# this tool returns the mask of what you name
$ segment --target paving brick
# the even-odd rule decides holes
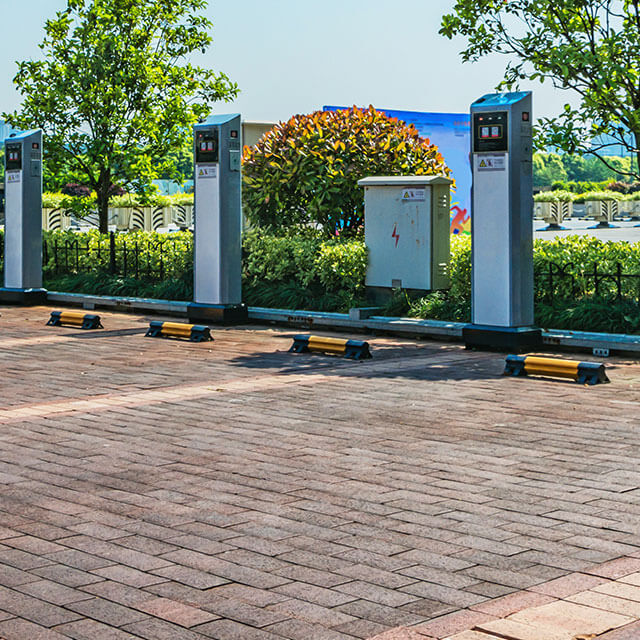
[[[213,614],[207,611],[164,598],[156,598],[136,605],[136,608],[149,614],[180,626],[189,628],[218,618],[219,616]]]
[[[345,634],[333,629],[324,628],[294,619],[290,619],[274,624],[264,629],[275,637],[282,638],[287,638],[293,640],[324,640],[352,640],[354,636]]]
[[[341,585],[338,585],[335,589],[356,599],[363,599],[389,606],[400,606],[419,599],[415,594],[405,593],[401,591],[389,589],[365,582],[359,581],[356,581]]]
[[[91,598],[92,596],[82,591],[65,586],[49,580],[40,580],[31,582],[15,587],[15,589],[24,593],[35,597],[47,602],[62,606],[74,602]]]
[[[640,602],[612,596],[594,591],[585,591],[568,597],[567,600],[578,604],[636,618],[640,618]]]
[[[556,598],[542,594],[529,591],[522,591],[499,598],[479,603],[470,607],[473,610],[493,616],[498,617],[506,617],[514,613],[530,607],[534,607],[553,602]]]
[[[524,610],[509,617],[510,620],[535,627],[546,627],[554,629],[564,630],[574,635],[583,634],[599,634],[634,621],[632,618],[600,609],[594,609],[564,601],[555,602]]]
[[[485,600],[484,596],[471,593],[467,591],[451,588],[436,584],[424,582],[417,582],[402,588],[401,591],[411,595],[434,600],[462,608],[469,607]]]
[[[633,558],[623,557],[586,569],[585,572],[594,575],[606,578],[617,579],[640,571],[640,558]]]
[[[154,575],[129,567],[118,565],[97,569],[93,572],[98,576],[136,587],[143,587],[166,581],[162,575]],[[159,573],[164,569],[158,569]]]
[[[145,620],[125,625],[121,630],[131,634],[136,637],[140,637],[149,640],[202,640],[203,634],[186,629],[158,619],[148,618]]]
[[[601,584],[606,583],[606,579],[579,573],[574,573],[548,582],[533,586],[528,590],[557,598],[564,598],[585,590],[594,588]]]
[[[270,590],[259,589],[245,585],[230,583],[210,590],[210,592],[227,599],[238,600],[260,607],[265,607],[272,604],[287,601],[289,597]]]
[[[38,577],[33,575],[29,572],[23,571],[7,565],[0,564],[0,585],[8,587],[12,587],[30,582],[37,581]]]
[[[485,622],[494,620],[494,617],[480,612],[476,612],[468,610],[464,610],[438,617],[427,623],[415,626],[415,630],[420,633],[430,635],[439,640],[473,628]]]
[[[206,572],[178,565],[173,565],[153,571],[158,576],[154,581],[142,586],[148,586],[148,584],[155,584],[169,578],[172,580],[200,589],[205,589],[229,583],[229,581],[225,579]]]
[[[224,638],[224,640],[281,640],[282,636],[270,632],[266,630],[250,627],[231,620],[217,620],[198,627],[197,628],[198,633],[215,639]],[[158,636],[151,638],[150,636],[149,640],[164,640]],[[172,640],[168,635],[166,640]]]
[[[268,606],[268,609],[272,611],[287,615],[312,624],[317,624],[326,627],[334,626],[354,621],[356,618],[338,611],[339,610],[324,607],[304,601],[292,598],[285,601]]]
[[[626,574],[620,584],[637,588],[640,522],[636,470],[640,461],[634,385],[640,374],[638,363],[614,358],[617,393],[565,385],[562,403],[548,404],[549,384],[502,378],[503,357],[444,344],[385,337],[372,338],[377,357],[364,363],[289,355],[290,329],[220,328],[215,346],[141,340],[147,317],[104,312],[111,330],[80,339],[74,330],[51,331],[42,325],[49,308],[3,308],[0,357],[4,373],[0,420],[4,434],[0,478],[0,585],[13,592],[14,615],[23,621],[56,607],[74,618],[52,626],[99,638],[123,623],[131,636],[152,638],[231,637],[363,637],[381,627],[440,624],[461,607],[510,615],[524,587],[539,606],[539,597],[569,597]],[[201,611],[221,617],[187,629],[134,609],[155,600],[159,613]],[[60,606],[20,592],[25,590],[60,603],[79,592],[98,598]],[[65,371],[65,385],[49,377],[51,366]],[[600,605],[617,597],[595,591]],[[78,607],[84,602],[96,602],[95,613]],[[493,598],[514,590],[513,601]]]
[[[526,624],[507,618],[484,623],[478,625],[477,630],[490,637],[486,639],[489,640],[493,637],[506,638],[510,640],[541,640],[542,637],[545,640],[574,640],[575,635],[565,629],[557,627],[551,627],[538,623],[534,626]]]
[[[371,640],[433,640],[435,639],[417,632],[409,628],[395,628],[374,636]]]
[[[31,570],[32,580],[37,580],[38,577],[45,578],[57,583],[71,587],[77,587],[102,581],[104,578],[100,576],[64,565],[49,565]],[[0,572],[5,572],[0,569]]]
[[[500,636],[497,636],[483,632],[471,630],[456,634],[445,640],[501,640]]]
[[[599,640],[636,640],[640,635],[640,622],[637,622],[607,633],[601,636]]]
[[[62,625],[55,628],[56,632],[67,638],[71,638],[75,640],[131,640],[138,637],[123,631],[96,621],[94,620],[85,619]]]
[[[640,587],[637,586],[615,581],[617,582],[607,582],[592,588],[593,591],[638,602],[640,602]]]
[[[22,619],[15,618],[7,621],[0,622],[0,636],[5,640],[63,640],[68,637],[58,633],[55,631]]]
[[[288,583],[288,579],[279,577],[262,571],[241,566],[216,557],[212,557],[195,551],[181,550],[164,555],[165,564],[175,563],[180,564],[216,575],[231,580],[259,588],[271,588]]]
[[[336,589],[327,589],[313,585],[297,582],[276,587],[274,590],[281,594],[296,598],[317,604],[324,607],[334,607],[356,599],[353,595],[349,593],[349,587],[355,583],[346,583],[342,585],[346,590],[346,592],[341,592]]]
[[[50,627],[77,619],[81,617],[73,613],[62,608],[22,593],[2,587],[0,587],[0,605],[3,611],[14,614],[43,627]]]
[[[394,626],[407,626],[417,624],[425,621],[426,617],[403,610],[378,604],[365,600],[358,600],[336,607],[336,610],[349,615],[379,623]]]
[[[121,627],[128,624],[146,619],[148,616],[140,612],[120,605],[101,598],[92,598],[92,599],[66,604],[67,608],[76,613],[115,627]],[[77,614],[74,618],[78,618]]]
[[[347,636],[366,639],[390,629],[389,625],[382,624],[367,620],[360,619],[334,627],[333,630],[344,633],[349,635]]]

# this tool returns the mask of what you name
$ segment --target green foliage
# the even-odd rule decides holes
[[[243,198],[246,214],[253,224],[279,229],[319,225],[327,235],[351,235],[362,228],[364,204],[363,189],[356,184],[362,177],[380,175],[449,175],[449,171],[436,147],[420,137],[416,129],[371,108],[365,110],[355,108],[334,112],[320,112],[292,117],[288,122],[278,124],[253,147],[245,147],[243,161]]]
[[[626,333],[640,333],[640,309],[638,305],[638,284],[623,280],[622,299],[616,299],[617,289],[611,280],[601,280],[598,296],[595,290],[594,278],[585,275],[593,273],[595,263],[599,273],[615,273],[619,263],[623,274],[638,274],[640,262],[640,243],[604,242],[592,236],[572,236],[550,240],[536,240],[534,244],[535,296],[535,315],[538,326],[549,328]],[[471,301],[470,273],[471,269],[470,239],[461,237],[452,240],[451,291],[430,294],[410,304],[410,315],[416,317],[465,322],[470,321]],[[552,290],[547,279],[550,267],[554,274]],[[557,267],[566,267],[567,277],[559,277]]]
[[[49,185],[59,188],[52,176],[72,174],[95,191],[101,231],[106,231],[109,193],[114,182],[146,196],[152,190],[151,181],[160,176],[179,177],[180,157],[169,152],[183,147],[190,136],[191,126],[208,115],[214,102],[236,96],[237,88],[225,75],[186,62],[192,53],[206,50],[210,43],[210,23],[202,14],[207,0],[67,0],[67,7],[45,23],[45,38],[40,46],[43,59],[20,62],[14,82],[23,97],[23,102],[18,112],[4,115],[10,124],[22,129],[43,128],[45,135],[45,177]]]
[[[534,202],[570,202],[575,199],[575,195],[569,191],[554,190],[552,191],[545,191],[534,195]]]
[[[193,299],[193,281],[192,272],[186,272],[181,277],[168,279],[158,282],[151,282],[130,277],[113,276],[109,274],[91,272],[68,275],[45,275],[44,280],[44,285],[49,291],[79,292],[97,295],[149,298],[167,300],[180,300],[187,301]]]
[[[640,274],[640,243],[604,242],[592,236],[572,236],[550,240],[536,240],[534,244],[535,300],[536,321],[539,326],[550,328],[627,333],[640,333],[640,312],[637,281],[623,280],[620,300],[613,279],[602,279],[597,292],[592,274],[596,264],[599,274],[615,273],[619,264],[622,274]],[[367,306],[364,290],[366,267],[366,250],[362,240],[325,239],[321,232],[308,230],[301,235],[281,236],[254,229],[246,234],[243,243],[243,300],[252,306],[346,312],[352,306]],[[58,243],[60,260],[57,268],[51,252],[44,269],[44,284],[50,290],[182,300],[192,300],[192,233],[161,234],[149,232],[115,234],[120,264],[124,242],[129,248],[128,277],[109,274],[108,236],[95,231],[87,233],[46,232],[47,243]],[[411,300],[404,291],[396,291],[385,309],[385,315],[405,315],[442,320],[468,322],[471,314],[471,241],[467,236],[452,237],[451,289]],[[133,278],[132,249],[137,241],[140,247],[145,265],[147,260],[154,271],[149,278],[143,267],[138,279]],[[93,258],[89,259],[80,251],[78,271],[74,266],[74,251],[70,250],[70,269],[65,267],[64,244],[74,247],[75,239],[82,247],[91,246]],[[166,278],[159,279],[160,243],[166,243],[162,257]],[[101,249],[101,260],[95,259],[98,245]],[[553,285],[549,281],[549,269],[553,272]]]
[[[557,154],[550,153],[538,152],[533,155],[533,170],[534,186],[537,187],[549,185],[556,181],[564,181],[568,179],[568,174],[562,162],[562,157]]]
[[[414,317],[430,318],[444,320],[469,321],[471,312],[471,236],[451,236],[451,258],[450,269],[451,287],[448,291],[431,293],[411,303],[409,314]]]
[[[617,300],[593,298],[577,300],[560,300],[550,304],[538,300],[535,310],[535,319],[536,325],[545,328],[559,328],[577,331],[593,331],[598,332],[636,334],[640,333],[640,310],[637,303],[627,299]]]
[[[604,201],[609,200],[623,200],[625,196],[619,192],[609,191],[593,191],[577,194],[575,194],[573,201],[580,204],[589,201],[595,201],[600,200]]]
[[[367,267],[367,250],[364,242],[353,241],[347,242],[337,240],[323,243],[320,247],[315,262],[319,280],[327,290],[339,290],[343,288],[356,292],[362,291],[362,286]]]
[[[611,181],[596,182],[590,181],[575,181],[561,182],[559,181],[552,184],[552,190],[567,191],[576,194],[592,191],[599,191],[606,190]]]
[[[141,281],[156,281],[161,270],[169,277],[179,278],[192,269],[193,253],[193,234],[189,232],[178,232],[166,234],[138,230],[114,235],[118,269],[125,272],[123,263],[126,247],[126,273],[133,274],[136,266],[135,255],[136,247],[138,251],[138,268]],[[108,273],[110,265],[110,234],[101,234],[97,229],[80,233],[69,231],[45,231],[43,239],[47,247],[47,260],[43,262],[43,277],[66,275],[74,275],[93,272]],[[58,258],[56,263],[56,251]]]
[[[283,236],[254,229],[246,233],[243,242],[243,297],[248,304],[286,308],[345,311],[364,299],[364,279],[367,267],[365,246],[362,240],[326,239],[320,231],[307,230],[299,235]]]
[[[594,154],[615,170],[637,178],[639,174],[637,161],[632,168],[621,170],[606,159],[608,149],[620,145],[637,157],[640,144],[640,51],[640,3],[632,0],[601,1],[573,0],[456,0],[452,13],[443,17],[440,32],[447,37],[464,36],[468,43],[461,55],[464,61],[475,61],[484,56],[498,52],[509,57],[501,87],[514,88],[524,79],[551,82],[555,87],[572,91],[578,106],[565,105],[560,116],[537,121],[537,148],[558,148],[569,154],[583,153]]]
[[[167,206],[194,205],[194,194],[181,193],[165,196],[155,193],[142,197],[134,193],[129,193],[122,195],[109,197],[109,207],[122,207],[126,208],[148,206],[154,207],[161,206]],[[43,208],[70,210],[75,214],[79,209],[82,215],[83,209],[90,212],[95,212],[96,202],[95,193],[86,198],[79,198],[56,192],[43,192]]]
[[[555,189],[561,189],[579,192],[579,191],[603,189],[606,185],[615,181],[618,186],[617,190],[623,191],[632,183],[619,181],[620,177],[632,172],[635,167],[635,160],[630,157],[620,157],[608,156],[606,159],[611,168],[602,163],[598,158],[552,153],[535,153],[533,159],[534,187],[540,187],[551,186]],[[631,180],[627,175],[626,179]]]
[[[186,300],[192,298],[193,261],[193,234],[186,232],[166,234],[138,231],[114,235],[118,273],[123,272],[123,248],[127,248],[127,277],[110,274],[109,235],[94,230],[82,233],[54,231],[44,232],[44,240],[47,245],[46,260],[43,266],[43,275],[46,287],[53,290],[90,293],[101,295],[136,296]],[[366,271],[366,249],[362,240],[326,239],[321,232],[308,230],[303,235],[289,236],[270,235],[255,229],[246,233],[243,240],[243,297],[247,304],[282,308],[336,311],[347,311],[350,307],[364,304],[364,279]],[[136,244],[138,248],[139,279],[134,278]],[[163,281],[159,278],[161,260],[165,277]]]

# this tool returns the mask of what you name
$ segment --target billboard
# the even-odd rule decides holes
[[[470,234],[471,228],[470,218],[471,204],[471,169],[469,160],[470,146],[470,117],[468,113],[439,113],[377,109],[389,116],[414,125],[421,136],[429,139],[433,144],[437,145],[442,154],[456,184],[456,189],[452,196],[451,223],[451,234]],[[335,111],[349,108],[342,106],[323,106],[324,111]]]

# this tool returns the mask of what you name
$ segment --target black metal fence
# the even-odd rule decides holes
[[[588,297],[615,300],[634,300],[640,307],[640,273],[624,273],[620,263],[611,264],[604,268],[595,261],[590,268],[578,267],[571,263],[561,265],[551,262],[543,264],[535,268],[535,291],[536,299],[551,302],[555,299],[578,299]]]
[[[44,272],[49,275],[60,275],[96,272],[151,281],[162,281],[168,278],[181,276],[190,265],[192,258],[192,249],[183,243],[176,243],[170,233],[156,240],[128,238],[123,234],[116,236],[115,232],[110,232],[108,238],[100,237],[85,239],[76,239],[44,238],[43,243],[43,264]]]

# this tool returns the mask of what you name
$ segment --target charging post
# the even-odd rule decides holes
[[[42,130],[34,130],[15,135],[5,140],[5,219],[4,242],[4,285],[0,290],[0,301],[5,303],[26,304],[40,304],[46,302],[46,292],[42,286]]]
[[[247,321],[247,307],[242,303],[241,282],[241,244],[242,222],[241,199],[241,120],[239,114],[215,116],[194,127],[194,180],[195,184],[194,243],[194,302],[188,306],[188,315],[190,322],[218,323],[237,323]]]
[[[534,326],[533,282],[532,111],[532,92],[487,94],[471,105],[471,159],[473,176],[472,199],[472,323],[464,328],[463,337],[467,347],[517,351],[541,345],[541,331]]]

